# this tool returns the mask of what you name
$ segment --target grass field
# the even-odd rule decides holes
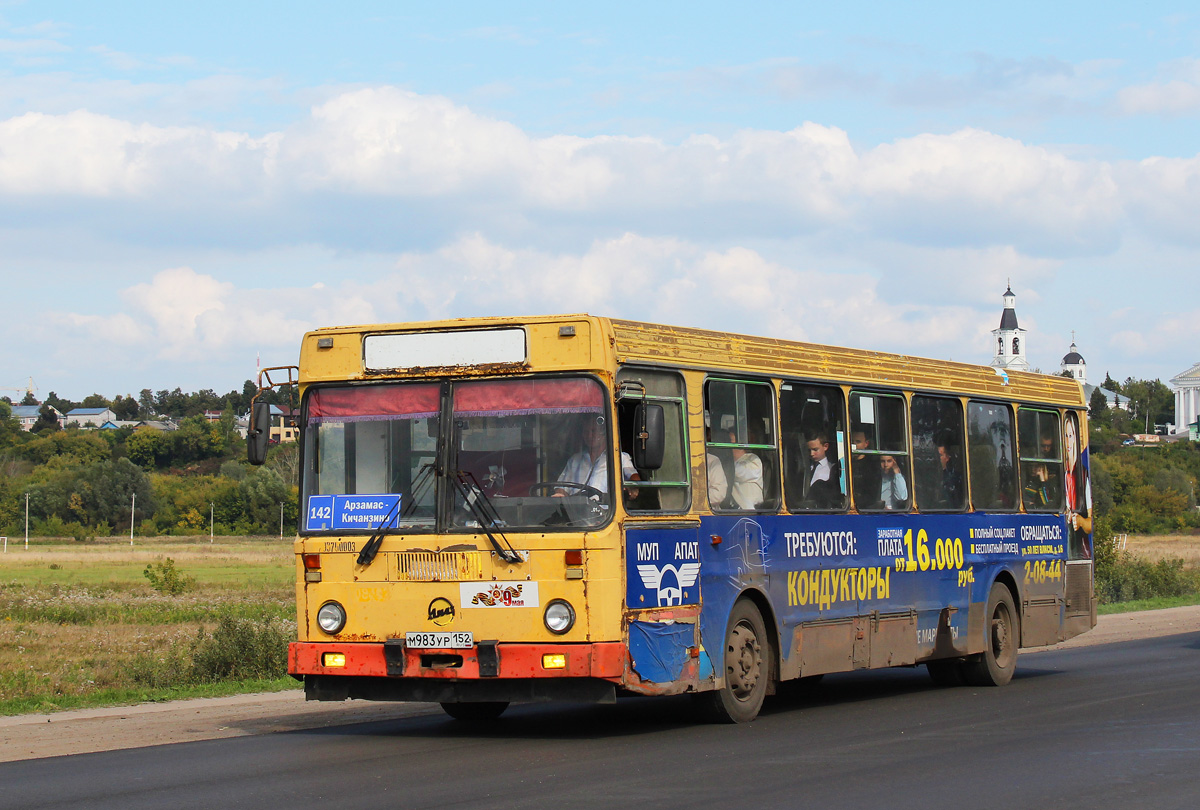
[[[221,616],[237,617],[247,627],[273,627],[294,637],[294,566],[290,541],[268,538],[136,538],[132,548],[124,537],[83,544],[71,540],[31,542],[29,550],[10,541],[7,553],[0,554],[0,715],[292,687],[297,685],[291,678],[244,678],[222,679],[187,677],[191,654],[201,631],[211,635]],[[179,596],[154,591],[143,572],[147,566],[168,560],[194,582]]]
[[[8,552],[0,555],[0,715],[299,687],[287,676],[264,678],[242,672],[193,672],[199,635],[214,639],[221,616],[237,619],[242,636],[233,640],[232,649],[282,645],[285,638],[294,638],[294,564],[290,539],[229,537],[215,538],[158,538],[112,538],[86,543],[38,538],[28,549],[10,540]],[[1200,535],[1130,536],[1126,546],[1133,554],[1152,560],[1180,558],[1188,568],[1200,568]],[[154,590],[143,573],[147,565],[168,560],[194,583],[181,594],[171,595]],[[1101,606],[1102,614],[1200,603],[1200,593],[1196,595]],[[282,666],[273,658],[269,671],[283,673]]]

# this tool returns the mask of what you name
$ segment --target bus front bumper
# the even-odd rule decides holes
[[[401,640],[385,642],[291,642],[288,653],[288,673],[296,677],[311,676],[442,679],[453,680],[592,678],[619,682],[624,674],[627,657],[625,644],[618,642],[556,644],[552,643],[496,643],[482,642],[469,649],[453,650],[407,649]]]

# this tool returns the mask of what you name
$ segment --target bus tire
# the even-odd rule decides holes
[[[963,666],[963,674],[968,684],[974,686],[1003,686],[1011,680],[1016,666],[1020,635],[1019,618],[1011,592],[1004,584],[997,582],[992,587],[989,597],[986,614],[984,652],[968,659]]]
[[[734,606],[729,619],[724,648],[724,687],[701,695],[713,720],[725,723],[744,723],[752,721],[759,713],[767,692],[772,669],[769,656],[771,648],[763,618],[757,606],[750,599],[740,599]]]
[[[447,715],[456,720],[467,723],[486,723],[498,719],[509,706],[509,702],[460,702],[456,703],[444,702],[440,704]]]
[[[958,659],[949,659],[947,660],[938,660],[926,662],[927,672],[936,686],[950,688],[965,685],[964,668],[964,663]]]

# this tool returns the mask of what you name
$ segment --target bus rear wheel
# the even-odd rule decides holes
[[[771,649],[762,615],[752,601],[743,598],[734,605],[729,621],[723,653],[724,686],[716,691],[705,693],[700,697],[708,704],[709,713],[715,721],[728,723],[744,723],[753,720],[761,710],[771,675],[769,655]]]
[[[1019,619],[1011,592],[1006,586],[998,582],[991,587],[986,614],[984,652],[968,659],[963,666],[963,674],[967,683],[973,686],[1003,686],[1013,678],[1017,659],[1020,637]]]
[[[498,719],[509,706],[509,702],[462,702],[454,703],[444,702],[440,704],[445,713],[456,720],[469,723],[485,723]]]

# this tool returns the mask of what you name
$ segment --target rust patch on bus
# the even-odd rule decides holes
[[[362,372],[364,377],[386,377],[401,373],[409,377],[422,378],[489,376],[512,376],[532,372],[532,367],[526,362],[519,363],[498,363],[464,366],[421,367],[388,369],[373,369]]]

